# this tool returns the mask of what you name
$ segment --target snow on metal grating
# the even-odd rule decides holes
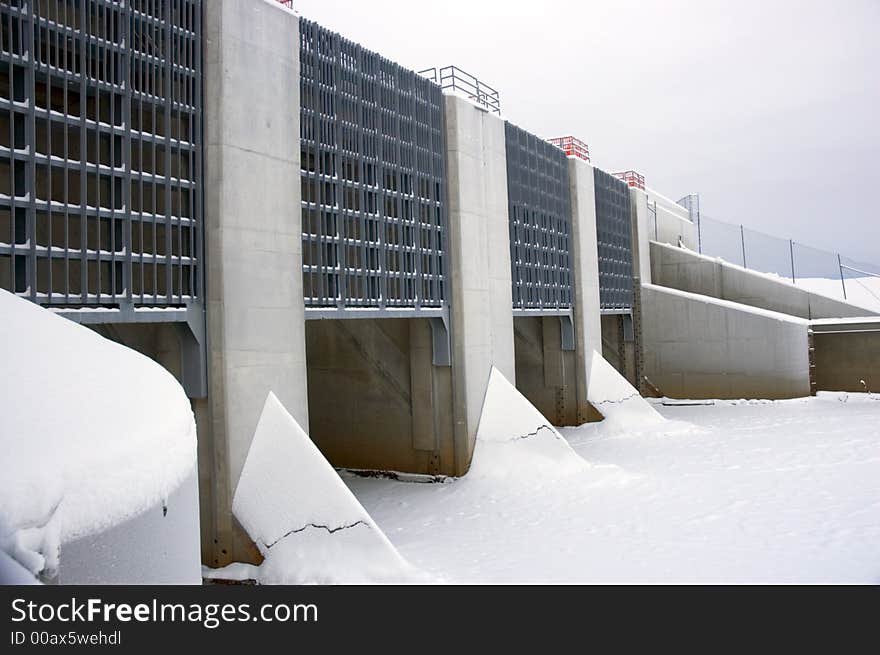
[[[446,303],[445,269],[447,220],[442,91],[436,84],[310,21],[300,19],[302,228],[304,294],[306,307],[343,309],[352,308],[440,308]]]
[[[103,0],[82,0],[77,3],[0,3],[0,72],[7,83],[0,83],[0,108],[9,128],[0,130],[0,286],[42,305],[83,307],[127,305],[185,306],[201,298],[202,211],[201,206],[201,0],[178,0],[171,12],[169,3],[109,3]]]
[[[628,185],[616,177],[597,168],[594,172],[599,265],[600,307],[604,310],[633,309],[633,263],[630,195]]]
[[[505,126],[513,303],[515,309],[559,310],[570,309],[572,305],[571,240],[571,220],[568,167],[566,155],[556,147],[540,138],[506,122]]]

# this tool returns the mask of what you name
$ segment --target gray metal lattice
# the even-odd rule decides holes
[[[300,20],[301,112],[301,157],[304,297],[307,308],[441,309],[445,304],[446,202],[442,90],[428,80],[310,21]]]
[[[513,303],[515,309],[555,311],[568,310],[572,307],[571,236],[571,216],[567,157],[561,149],[507,122],[505,126],[506,145]]]
[[[599,265],[600,307],[602,311],[631,310],[633,306],[633,269],[631,208],[629,188],[626,183],[606,172],[596,168],[594,172]]]
[[[0,286],[46,306],[185,306],[201,298],[200,256],[201,250],[201,0],[19,0],[0,4]]]

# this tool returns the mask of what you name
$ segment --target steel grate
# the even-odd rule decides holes
[[[201,0],[20,0],[0,5],[0,286],[44,305],[81,306],[131,305],[182,306],[200,298],[201,206]]]
[[[594,171],[599,266],[600,306],[601,310],[631,310],[633,305],[633,270],[632,235],[629,187],[627,183],[597,168]]]
[[[442,90],[430,81],[310,21],[300,19],[301,112],[301,160],[304,298],[308,308],[334,308],[423,309],[444,307],[446,299],[445,274],[446,216]]]
[[[568,165],[565,153],[555,146],[507,122],[505,126],[507,165],[513,304],[514,309],[555,311],[570,310],[572,303],[572,281],[570,248],[571,220]]]

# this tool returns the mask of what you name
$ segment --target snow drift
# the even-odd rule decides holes
[[[265,584],[316,584],[403,582],[417,580],[420,575],[397,551],[293,417],[287,411],[271,391],[267,398],[234,495],[233,512],[266,559],[256,571],[258,581]]]
[[[471,479],[487,477],[534,475],[558,476],[582,470],[589,465],[571,449],[567,442],[542,414],[515,388],[498,369],[492,366],[480,418],[472,462],[467,478]]]
[[[641,428],[666,421],[639,393],[622,375],[597,352],[593,351],[590,366],[589,384],[587,393],[588,401],[604,416],[607,427],[615,429]]]
[[[151,359],[0,289],[0,354],[5,374],[0,382],[0,448],[0,547],[33,573],[54,574],[61,543],[101,532],[164,502],[194,470],[196,462],[196,429],[188,398],[172,375]]]

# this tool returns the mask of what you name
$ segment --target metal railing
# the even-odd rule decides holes
[[[698,253],[720,258],[748,269],[789,279],[795,284],[819,292],[880,310],[880,266],[857,261],[840,253],[817,248],[789,239],[778,237],[740,225],[732,224],[709,217],[701,212],[698,194],[690,194],[677,202],[687,209],[697,229]]]
[[[484,107],[494,113],[500,113],[500,96],[498,91],[473,75],[453,65],[440,68],[433,67],[421,70],[416,73],[438,84],[443,90],[450,90]]]

